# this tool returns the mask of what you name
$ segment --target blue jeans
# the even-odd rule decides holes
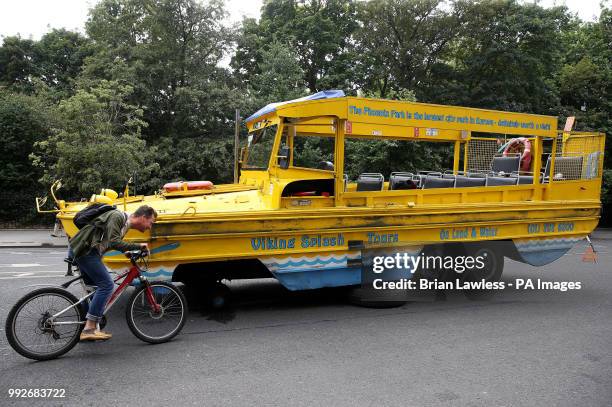
[[[99,322],[103,315],[105,306],[112,294],[114,287],[114,283],[112,278],[102,261],[102,258],[97,249],[93,248],[85,255],[79,257],[76,261],[82,274],[86,275],[93,283],[97,288],[90,302],[86,317],[87,319],[95,322]]]

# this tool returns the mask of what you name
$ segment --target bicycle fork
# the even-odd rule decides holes
[[[161,312],[161,307],[156,301],[154,297],[150,282],[144,277],[140,276],[140,281],[144,284],[146,297],[154,313],[158,313]]]

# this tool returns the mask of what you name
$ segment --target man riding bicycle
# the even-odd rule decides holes
[[[158,213],[151,207],[147,205],[141,205],[134,213],[130,214],[114,209],[104,213],[82,228],[70,241],[70,253],[79,267],[80,270],[97,288],[91,300],[86,317],[86,323],[80,337],[80,341],[108,340],[113,336],[109,333],[97,329],[97,323],[102,319],[104,308],[113,292],[114,282],[102,260],[104,253],[111,249],[123,252],[134,250],[143,250],[148,251],[147,243],[132,244],[122,240],[129,229],[135,229],[141,232],[151,229]]]

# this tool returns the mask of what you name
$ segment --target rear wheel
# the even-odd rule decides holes
[[[464,281],[471,282],[476,282],[484,280],[486,282],[496,282],[500,281],[503,272],[504,264],[504,257],[499,247],[485,246],[477,246],[470,250],[470,255],[476,258],[480,257],[485,266],[480,269],[473,268],[467,272]],[[475,300],[487,300],[492,298],[495,292],[495,289],[470,289],[463,292],[468,299]]]
[[[5,329],[8,342],[12,348],[24,357],[36,360],[47,360],[57,358],[72,349],[78,341],[85,322],[85,311],[78,305],[72,306],[79,301],[73,294],[66,290],[56,287],[46,287],[31,292],[20,299],[10,310],[6,320]],[[63,310],[67,310],[55,318],[50,317]]]
[[[160,310],[157,312],[153,310],[147,298],[146,289],[146,285],[140,286],[132,295],[129,300],[126,310],[126,318],[130,329],[137,338],[149,343],[161,343],[169,341],[177,335],[183,327],[186,321],[188,311],[186,298],[180,289],[169,283],[163,282],[153,282],[149,284],[156,302],[160,306]]]

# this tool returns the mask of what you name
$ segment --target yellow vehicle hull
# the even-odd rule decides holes
[[[557,133],[555,117],[393,101],[352,98],[339,98],[331,100],[294,102],[253,116],[246,122],[249,129],[256,132],[277,125],[271,152],[285,152],[270,156],[268,168],[250,169],[244,167],[239,180],[232,185],[219,185],[208,191],[179,191],[127,198],[113,197],[112,203],[130,213],[143,203],[152,206],[160,213],[153,229],[145,234],[129,231],[127,240],[151,243],[151,276],[178,281],[189,279],[212,280],[267,275],[275,277],[291,290],[360,284],[361,259],[368,250],[384,249],[416,253],[429,246],[460,243],[472,247],[501,244],[504,256],[537,266],[553,262],[595,229],[599,220],[601,179],[605,135],[597,133],[581,134]],[[476,137],[471,132],[494,133],[497,138],[502,130],[505,134],[527,136],[533,148],[532,180],[528,185],[461,187],[430,189],[394,190],[387,181],[377,191],[363,191],[347,181],[344,174],[344,143],[346,138],[448,142],[454,149],[454,161],[450,176],[456,178],[484,162],[488,164],[498,149],[501,139]],[[291,150],[297,133],[311,136],[332,138],[335,142],[335,162],[330,171],[296,167]],[[59,217],[69,237],[77,232],[71,218],[85,203],[61,203]],[[324,193],[284,193],[305,180],[332,185],[332,190]],[[103,257],[109,268],[118,269],[126,267],[128,262],[120,253],[110,252]],[[546,167],[542,161],[545,143],[549,143],[549,158]]]
[[[174,279],[177,268],[182,265],[197,265],[202,275],[218,272],[224,262],[239,259],[259,260],[270,272],[290,289],[306,289],[330,286],[360,284],[360,267],[350,267],[351,261],[358,261],[362,249],[388,248],[403,251],[435,244],[498,241],[512,242],[516,252],[508,245],[508,257],[512,252],[517,260],[534,265],[543,265],[555,260],[595,229],[599,219],[599,202],[559,201],[541,202],[491,202],[466,204],[459,208],[456,204],[432,204],[419,207],[351,208],[320,208],[300,211],[283,209],[273,210],[161,216],[151,232],[146,234],[131,231],[127,236],[128,240],[150,242],[152,247],[150,260],[151,276],[157,279]],[[124,269],[127,265],[125,257],[116,252],[110,252],[103,258],[110,269]],[[70,213],[60,216],[69,235],[76,233]],[[134,208],[143,202],[156,206],[155,199],[129,204]]]

